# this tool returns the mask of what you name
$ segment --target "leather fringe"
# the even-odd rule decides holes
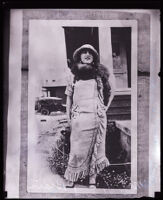
[[[109,166],[109,162],[107,158],[103,158],[105,159],[101,162],[100,163],[96,163],[96,167],[97,173],[100,173],[105,167]]]
[[[80,171],[74,172],[74,169],[71,170],[70,168],[69,170],[69,166],[66,170],[65,175],[64,173],[64,178],[70,181],[75,182],[80,178],[81,179],[85,177],[89,174],[89,170],[87,169]]]

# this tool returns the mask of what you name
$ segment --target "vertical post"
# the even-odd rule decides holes
[[[114,91],[115,89],[115,78],[113,74],[113,63],[112,52],[111,35],[111,28],[109,27],[99,27],[99,44],[100,58],[100,62],[106,66],[109,70],[111,75],[110,76],[110,84],[112,89],[110,90]]]
[[[112,53],[111,36],[111,28],[109,27],[99,27],[99,42],[100,58],[100,62],[106,66],[108,66],[109,70],[113,73],[113,64]]]

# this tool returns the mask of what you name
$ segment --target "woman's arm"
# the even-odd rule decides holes
[[[114,97],[115,91],[115,77],[113,73],[111,73],[109,78],[110,88],[111,86],[111,91],[109,92],[111,92],[108,103],[106,107],[106,112],[110,106],[111,103]]]
[[[66,104],[66,112],[69,126],[71,123],[71,114],[72,100],[72,96],[67,95]]]
[[[115,78],[113,72],[110,68],[105,66],[101,64],[100,65],[99,63],[98,68],[97,74],[102,78],[102,80],[104,88],[104,103],[106,108],[106,112],[107,111],[114,97],[115,87]]]

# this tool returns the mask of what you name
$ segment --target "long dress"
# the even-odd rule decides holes
[[[69,157],[68,166],[65,172],[64,176],[67,180],[75,182],[80,178],[82,178],[88,175],[91,176],[95,173],[99,173],[102,170],[109,165],[109,162],[105,155],[105,147],[106,127],[107,123],[106,112],[106,108],[103,102],[102,87],[101,87],[100,91],[97,87],[97,82],[95,79],[85,80],[79,80],[73,85],[71,78],[65,92],[66,95],[73,96],[73,103],[71,111],[71,125],[70,148],[70,152]]]

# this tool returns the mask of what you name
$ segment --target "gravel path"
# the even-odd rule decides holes
[[[48,164],[47,159],[50,153],[52,147],[54,147],[57,140],[58,140],[59,136],[57,132],[56,131],[56,127],[58,127],[59,121],[64,119],[67,117],[64,115],[57,115],[45,116],[37,114],[36,113],[37,133],[36,132],[37,136],[36,146],[28,148],[28,180],[28,191],[33,192],[37,191],[40,192],[51,192],[54,190],[59,189],[65,187],[65,181],[61,176],[56,173],[52,173],[49,167],[49,162]]]

